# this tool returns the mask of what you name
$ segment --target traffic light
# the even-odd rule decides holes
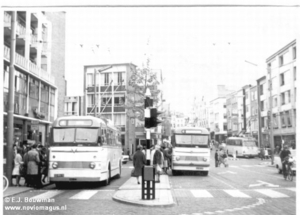
[[[156,126],[162,122],[163,121],[161,121],[157,119],[158,115],[159,115],[163,112],[158,112],[156,108],[151,108],[150,111],[150,116],[149,118],[145,117],[145,128],[149,128],[158,127]]]

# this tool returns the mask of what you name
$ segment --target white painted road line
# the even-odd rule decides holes
[[[240,165],[243,167],[252,167],[254,166],[248,165]]]
[[[236,168],[240,168],[238,166],[230,165],[230,167]]]
[[[231,196],[237,198],[251,198],[251,197],[242,192],[238,190],[223,190]]]
[[[208,191],[204,190],[190,190],[194,197],[199,198],[211,198],[213,197]]]
[[[55,190],[53,191],[48,191],[42,194],[35,196],[29,199],[50,199],[64,192],[63,190]]]
[[[262,193],[262,194],[272,198],[277,198],[288,197],[290,197],[282,193],[269,189],[259,189],[254,191],[261,193]]]
[[[296,192],[296,188],[295,187],[293,188],[285,188],[291,191]]]
[[[70,199],[89,199],[99,191],[95,190],[85,190],[87,191],[82,191],[71,197]]]

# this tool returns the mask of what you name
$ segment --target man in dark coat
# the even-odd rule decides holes
[[[287,175],[287,170],[286,165],[288,161],[287,159],[290,154],[291,154],[290,150],[289,150],[287,145],[284,145],[284,148],[280,155],[281,160],[282,164],[282,170],[284,178],[286,179]]]
[[[142,174],[142,169],[143,167],[146,163],[146,159],[145,154],[141,151],[142,147],[140,144],[137,148],[137,150],[134,155],[133,158],[133,163],[134,169],[132,175],[132,176],[137,177],[137,183],[140,184],[139,180],[139,176],[143,175]]]

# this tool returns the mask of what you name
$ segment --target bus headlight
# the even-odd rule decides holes
[[[52,166],[54,169],[58,168],[58,163],[57,162],[53,162],[52,165]]]
[[[204,161],[206,162],[207,160],[208,159],[204,157],[203,160]]]
[[[176,156],[175,158],[177,161],[180,160],[180,156]]]
[[[91,162],[89,166],[92,170],[93,169],[96,167],[96,164],[93,162]]]

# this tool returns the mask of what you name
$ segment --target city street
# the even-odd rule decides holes
[[[54,185],[50,185],[41,190],[34,190],[4,199],[5,214],[20,214],[20,211],[8,211],[5,206],[59,206],[63,210],[57,211],[52,211],[52,213],[67,214],[179,214],[252,214],[270,214],[274,215],[279,214],[296,214],[296,179],[294,176],[294,181],[285,181],[276,168],[269,165],[270,160],[262,161],[257,158],[240,158],[237,160],[229,160],[229,168],[222,167],[214,168],[214,159],[211,159],[211,170],[208,176],[186,172],[178,176],[170,176],[170,182],[174,200],[176,204],[171,207],[143,207],[125,204],[113,201],[112,196],[121,185],[129,178],[132,164],[131,162],[123,165],[121,178],[112,180],[109,186],[94,184],[87,186],[74,186],[61,190],[57,190]],[[48,214],[50,211],[32,210],[23,210],[21,214]],[[54,200],[51,202],[33,202],[37,199],[46,199]]]

